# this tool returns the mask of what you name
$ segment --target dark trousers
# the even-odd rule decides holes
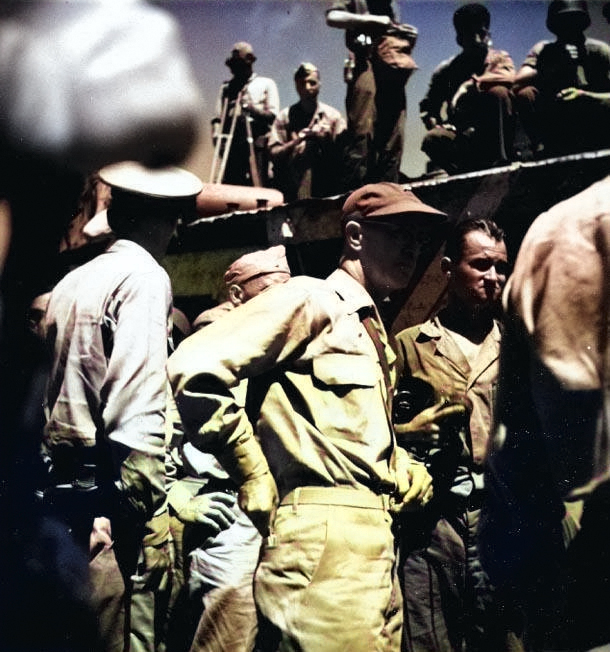
[[[354,78],[348,85],[346,99],[346,108],[348,124],[344,154],[344,167],[343,184],[346,190],[355,189],[365,184],[383,181],[398,182],[404,142],[404,125],[406,117],[406,102],[404,88],[407,78],[404,72],[393,70],[381,62],[372,62],[367,60],[359,63],[354,72]]]
[[[474,86],[458,100],[453,121],[457,131],[448,130],[440,125],[428,131],[423,140],[421,148],[428,156],[434,165],[452,173],[483,169],[499,164],[506,163],[512,159],[515,127],[514,96],[506,86],[498,85],[480,92]]]
[[[402,518],[400,535],[401,577],[404,596],[404,626],[402,652],[502,652],[516,652],[523,649],[520,640],[521,621],[519,613],[495,590],[481,565],[478,552],[477,533],[480,510],[476,509],[455,510],[451,515],[440,516],[436,513],[409,515]]]
[[[142,530],[134,520],[114,509],[106,495],[101,494],[98,490],[82,491],[71,489],[50,488],[45,493],[42,511],[61,524],[74,542],[89,558],[89,575],[86,590],[89,594],[91,606],[97,617],[100,652],[121,652],[128,648],[129,626],[129,608],[131,577],[136,571],[138,555],[143,535]],[[89,538],[92,531],[94,518],[107,515],[111,523],[113,544],[111,548],[90,552]]]
[[[572,100],[568,102],[559,101],[542,93],[534,86],[528,86],[518,91],[516,95],[517,109],[522,125],[535,150],[546,157],[564,155],[610,147],[610,109],[590,101],[585,98]]]

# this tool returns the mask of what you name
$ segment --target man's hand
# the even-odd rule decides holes
[[[166,508],[161,513],[153,517],[145,526],[146,533],[142,541],[142,549],[136,575],[132,576],[132,581],[137,582],[139,590],[164,590],[168,587],[171,577],[173,565],[171,537],[169,527],[169,515]]]
[[[415,511],[424,507],[428,504],[433,495],[432,477],[422,463],[412,460],[404,449],[398,448],[397,452],[396,471],[397,489],[393,498],[392,512]]]
[[[97,517],[94,520],[89,543],[90,549],[89,551],[91,560],[100,553],[103,548],[107,550],[112,547],[113,543],[110,519],[103,517]]]
[[[467,405],[462,401],[450,401],[442,400],[433,406],[425,409],[414,417],[410,422],[402,424],[395,424],[395,431],[399,441],[404,444],[419,443],[434,447],[440,445],[440,432],[443,421],[455,415],[467,415]]]
[[[237,519],[236,515],[232,509],[236,502],[236,497],[230,494],[220,491],[216,491],[206,494],[200,494],[193,497],[186,503],[178,508],[174,507],[177,516],[184,524],[199,524],[206,527],[211,531],[210,535],[213,536],[226,529]]]
[[[142,582],[142,590],[158,590],[163,591],[168,587],[172,573],[173,563],[171,544],[169,539],[162,544],[155,546],[143,545],[143,567],[138,570],[138,574],[132,578]]]
[[[307,138],[315,140],[322,140],[329,137],[331,132],[329,126],[322,123],[315,123],[312,127],[308,129],[308,133]]]
[[[557,99],[561,101],[567,102],[582,98],[585,94],[585,91],[574,87],[570,87],[563,89],[557,93]]]
[[[239,493],[239,506],[249,517],[259,532],[265,539],[269,534],[269,527],[275,513],[279,500],[276,484],[269,471],[260,476],[247,480],[240,486]]]

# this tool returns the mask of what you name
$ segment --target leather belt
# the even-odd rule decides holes
[[[305,487],[298,487],[284,496],[280,502],[280,506],[292,506],[296,509],[297,505],[324,505],[354,507],[359,508],[389,510],[389,494],[376,494],[365,489],[361,490],[347,487],[327,487],[307,486]]]

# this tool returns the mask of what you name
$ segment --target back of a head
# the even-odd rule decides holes
[[[490,13],[484,5],[477,3],[469,3],[458,8],[453,15],[453,22],[455,30],[459,40],[464,37],[470,37],[478,32],[482,29],[489,29],[490,23]]]
[[[273,274],[279,274],[284,275],[286,280],[291,274],[286,257],[285,247],[282,245],[277,245],[263,250],[259,250],[242,255],[229,266],[224,275],[225,286],[228,288],[232,285],[244,286],[244,284],[262,276]]]
[[[551,32],[557,35],[566,27],[573,31],[582,32],[590,26],[591,21],[586,0],[552,0],[548,7],[546,25]]]
[[[182,217],[189,218],[196,213],[196,197],[203,187],[201,182],[195,175],[181,168],[171,167],[151,169],[132,161],[127,161],[104,167],[99,173],[100,179],[111,188],[111,202],[107,212],[108,224],[117,237],[124,237],[156,221],[175,222]]]

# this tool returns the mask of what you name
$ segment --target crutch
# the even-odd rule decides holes
[[[251,116],[244,114],[247,140],[249,148],[249,165],[253,187],[261,187],[262,185],[257,163],[251,125]]]
[[[216,140],[214,153],[210,175],[210,183],[222,183],[234,133],[237,120],[241,112],[241,92],[235,102],[233,115],[231,121],[230,128],[228,133],[223,132],[224,127],[229,105],[229,98],[225,97],[223,104],[220,120],[220,132],[216,136]]]

